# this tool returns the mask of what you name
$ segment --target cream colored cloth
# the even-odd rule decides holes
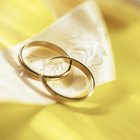
[[[25,41],[19,44],[13,48],[9,50],[9,49],[3,51],[0,55],[0,63],[1,67],[0,74],[1,79],[0,80],[0,90],[1,88],[0,97],[0,101],[16,101],[28,103],[43,104],[49,104],[54,102],[46,96],[41,90],[45,91],[43,85],[40,83],[32,80],[28,80],[22,75],[21,68],[18,64],[17,57],[19,50],[25,43],[36,40],[47,41],[55,44],[59,46],[63,49],[73,58],[77,59],[88,67],[95,77],[96,85],[100,85],[115,79],[114,63],[111,48],[106,29],[104,25],[98,9],[97,10],[96,4],[91,1],[86,1],[59,19],[51,26],[32,38]],[[32,87],[31,84],[35,85],[35,88]]]

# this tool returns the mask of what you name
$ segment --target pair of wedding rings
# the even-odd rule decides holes
[[[43,41],[34,41],[24,45],[20,50],[19,55],[19,61],[24,70],[25,73],[31,78],[38,81],[41,81],[45,87],[57,100],[62,101],[74,101],[83,100],[94,92],[95,84],[95,82],[94,77],[90,71],[85,65],[74,59],[69,57],[69,56],[64,50],[57,46],[51,43]],[[50,86],[49,82],[52,81],[62,80],[68,76],[72,70],[72,67],[76,67],[77,68],[84,74],[88,81],[88,88],[79,95],[79,94],[75,96],[67,96],[63,95]],[[44,60],[41,67],[40,68],[40,72],[37,71],[29,66],[25,60],[24,55],[24,51],[27,49],[31,48],[35,48],[36,47],[41,47],[46,48],[58,54],[55,56],[48,58]],[[47,66],[51,64],[50,63],[54,65],[55,67],[55,64],[59,64],[57,71],[56,70],[55,74],[50,74],[46,73]],[[46,56],[50,54],[49,53],[45,53]],[[71,93],[68,94],[71,95]],[[58,71],[60,70],[61,72]],[[53,72],[53,69],[52,70]]]

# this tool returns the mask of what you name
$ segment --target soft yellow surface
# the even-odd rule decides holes
[[[37,33],[47,26],[48,25],[53,22],[54,18],[53,17],[53,13],[51,7],[45,3],[40,0],[23,0],[25,1],[19,0],[10,0],[6,1],[4,0],[0,0],[0,46],[1,44],[0,48],[6,46],[4,47],[8,47],[18,43],[30,37],[36,33]]]
[[[105,16],[112,42],[116,63],[117,79],[115,82],[109,83],[97,88],[95,94],[85,102],[72,105],[64,105],[58,104],[47,106],[34,106],[21,104],[5,103],[0,103],[0,140],[72,140],[140,140],[140,63],[140,23],[139,18],[140,12],[138,8],[132,8],[130,5],[118,3],[113,3],[109,4],[101,2],[101,7]],[[1,47],[8,47],[25,39],[44,28],[49,23],[52,21],[50,11],[46,10],[47,5],[43,4],[43,1],[37,0],[24,0],[24,2],[19,0],[9,0],[7,5],[7,1],[1,0],[0,3],[0,41]],[[112,5],[114,6],[114,10],[112,9]]]

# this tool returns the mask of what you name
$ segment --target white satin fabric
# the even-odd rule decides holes
[[[114,64],[110,43],[106,29],[99,11],[96,5],[93,1],[86,1],[68,13],[63,16],[54,23],[48,28],[43,31],[37,35],[17,45],[11,49],[8,49],[0,53],[0,63],[1,67],[0,72],[0,101],[15,101],[27,103],[42,104],[49,104],[54,102],[50,99],[41,91],[44,87],[39,83],[32,80],[29,81],[21,75],[21,68],[18,66],[17,57],[19,49],[27,42],[36,40],[47,41],[55,44],[59,46],[63,49],[73,58],[77,59],[88,67],[95,77],[96,85],[101,85],[105,83],[109,82],[115,79],[115,75]],[[30,81],[36,87],[34,88],[30,85]]]

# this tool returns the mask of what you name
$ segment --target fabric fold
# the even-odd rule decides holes
[[[45,104],[49,104],[53,102],[48,98],[44,95],[39,94],[38,91],[44,88],[39,83],[32,80],[28,81],[31,82],[34,86],[38,88],[38,90],[36,90],[27,84],[28,82],[24,78],[19,71],[20,66],[17,61],[17,58],[19,50],[25,43],[38,40],[45,41],[53,43],[57,45],[63,49],[68,53],[70,57],[76,59],[87,66],[94,76],[95,77],[96,85],[100,85],[111,81],[115,79],[115,72],[114,65],[113,56],[109,39],[107,31],[99,11],[96,5],[93,1],[85,1],[70,12],[66,14],[59,19],[49,27],[37,35],[17,45],[11,49],[8,49],[1,53],[0,58],[0,64],[3,65],[0,75],[4,75],[0,82],[0,86],[1,90],[0,97],[1,100],[12,100],[30,103]],[[11,77],[10,80],[6,78]],[[6,80],[8,82],[8,86],[7,84]],[[20,87],[20,90],[17,89]],[[12,91],[13,93],[9,92]]]

